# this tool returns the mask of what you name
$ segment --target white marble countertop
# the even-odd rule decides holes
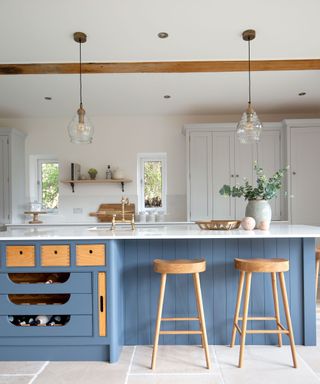
[[[180,224],[170,225],[164,224],[139,226],[133,231],[127,226],[119,226],[113,231],[110,230],[110,224],[103,226],[47,226],[43,225],[35,226],[11,226],[4,232],[0,232],[0,240],[57,240],[61,239],[68,240],[82,240],[87,239],[91,240],[102,239],[175,239],[220,238],[227,239],[256,238],[283,238],[320,237],[320,227],[299,225],[277,224],[271,224],[270,229],[266,231],[259,230],[247,231],[240,229],[227,231],[205,230],[201,230],[196,224]]]

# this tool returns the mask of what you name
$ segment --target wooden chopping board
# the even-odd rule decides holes
[[[112,222],[113,214],[116,214],[116,220],[121,220],[122,218],[122,204],[100,204],[98,209],[97,212],[92,212],[88,215],[97,217],[98,221],[101,222]],[[135,214],[135,204],[130,203],[130,204],[124,206],[125,214],[125,220],[131,220],[132,218],[132,214]]]

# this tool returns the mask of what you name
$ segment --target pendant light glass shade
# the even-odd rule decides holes
[[[261,133],[263,126],[259,119],[257,114],[253,108],[251,104],[251,66],[250,41],[255,38],[255,30],[248,30],[243,32],[243,40],[248,41],[248,67],[249,89],[249,97],[248,106],[246,110],[243,114],[237,126],[237,135],[241,144],[251,144],[259,141]]]
[[[237,134],[239,141],[243,144],[251,144],[255,142],[259,141],[262,129],[262,125],[256,113],[252,107],[250,103],[248,103],[248,108],[243,114],[237,126]]]
[[[71,142],[77,144],[83,144],[81,143],[87,144],[92,143],[93,136],[94,130],[92,124],[86,116],[85,110],[83,108],[81,103],[80,107],[68,126],[68,131]]]
[[[79,72],[80,76],[80,106],[75,115],[71,121],[68,126],[68,131],[71,142],[77,144],[88,144],[92,143],[93,136],[94,130],[92,125],[89,119],[87,118],[86,113],[83,107],[82,98],[82,62],[81,47],[82,43],[86,42],[86,35],[81,32],[75,32],[74,35],[74,39],[79,45],[79,55],[80,59],[79,62],[80,68]]]

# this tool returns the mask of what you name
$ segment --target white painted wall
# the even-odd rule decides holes
[[[69,119],[48,118],[44,119],[0,119],[0,127],[17,128],[27,134],[26,145],[26,167],[29,172],[28,162],[31,155],[55,155],[60,161],[61,179],[70,179],[70,163],[75,162],[81,165],[82,173],[86,173],[90,167],[95,167],[98,171],[98,177],[103,178],[108,164],[122,169],[126,177],[131,178],[133,182],[125,186],[125,195],[137,205],[137,152],[167,152],[168,182],[167,186],[168,196],[168,220],[185,220],[187,207],[186,196],[186,164],[185,137],[181,132],[183,125],[187,123],[216,122],[228,122],[237,121],[240,116],[186,116],[119,116],[97,117],[91,119],[95,127],[94,142],[90,145],[76,145],[70,143],[67,133],[67,126]],[[44,222],[96,222],[95,218],[88,216],[89,212],[97,210],[99,204],[120,202],[122,193],[119,185],[76,185],[74,194],[69,185],[60,184],[60,207],[58,215],[47,215],[42,217]],[[261,121],[280,121],[285,118],[310,118],[318,116],[302,115],[282,115],[266,116],[260,115]],[[82,208],[82,214],[73,214],[73,208]],[[27,173],[27,191],[30,190],[28,183],[29,178]]]

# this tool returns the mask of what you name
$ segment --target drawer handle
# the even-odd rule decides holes
[[[22,255],[23,253],[22,249],[21,251],[20,249],[19,254]]]
[[[103,296],[100,296],[100,312],[104,312],[104,303]]]
[[[91,255],[93,252],[93,250],[90,249],[89,252]]]
[[[54,254],[57,254],[59,252],[56,250],[54,250]]]

